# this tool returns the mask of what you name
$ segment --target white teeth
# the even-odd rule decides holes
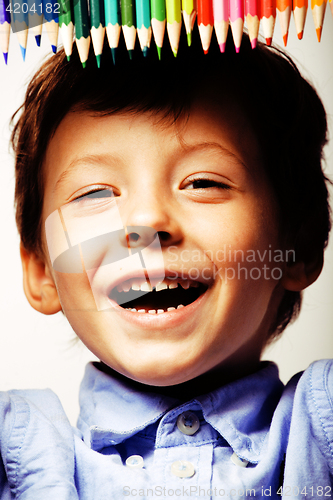
[[[184,281],[180,282],[180,284],[184,289],[188,289],[190,286],[190,285],[189,281]]]
[[[157,311],[154,309],[150,310],[148,310],[148,313],[152,314],[156,314]]]
[[[141,287],[141,291],[145,291],[149,292],[152,291],[152,286],[147,282],[146,282],[142,284]]]
[[[144,309],[142,309],[137,311],[140,313],[144,313],[147,311]],[[150,312],[150,311],[149,310],[149,312]]]
[[[160,291],[164,289],[167,289],[168,287],[168,285],[164,282],[160,282],[162,283],[158,283],[156,286],[156,291]]]
[[[164,313],[164,309],[158,309],[157,312],[159,314]]]
[[[178,283],[176,282],[171,282],[172,283],[169,283],[168,287],[170,288],[168,289],[173,289],[178,287]]]
[[[140,285],[136,284],[132,284],[131,288],[135,291],[140,291]]]
[[[166,310],[169,311],[171,311],[177,309],[174,307],[170,307]]]
[[[185,306],[181,304],[177,306],[177,309],[183,308]]]
[[[130,290],[131,286],[129,282],[128,282],[123,283],[119,285],[118,284],[117,290],[119,291],[123,291],[128,292]]]

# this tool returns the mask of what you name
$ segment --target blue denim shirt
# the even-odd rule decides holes
[[[11,391],[1,394],[0,401],[1,434],[0,499],[63,500],[149,499],[153,498],[232,499],[255,498],[291,499],[332,498],[333,450],[333,363],[330,359],[313,363],[303,374],[295,375],[285,388],[278,377],[277,367],[273,364],[265,365],[256,373],[184,403],[172,398],[149,392],[139,392],[129,380],[116,378],[104,373],[92,364],[88,364],[80,392],[81,410],[77,429],[72,429],[56,396],[50,391]]]

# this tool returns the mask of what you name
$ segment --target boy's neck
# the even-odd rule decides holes
[[[110,375],[114,378],[130,383],[135,390],[142,392],[151,392],[174,398],[184,402],[193,399],[198,396],[211,392],[229,383],[256,372],[264,364],[259,362],[255,363],[251,366],[247,366],[243,368],[238,367],[234,369],[228,368],[218,368],[205,373],[193,379],[187,381],[180,384],[168,386],[154,386],[145,384],[131,379],[117,372],[102,362],[97,362],[93,365],[103,372]]]

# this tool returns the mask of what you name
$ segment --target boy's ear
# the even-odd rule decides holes
[[[20,252],[23,270],[23,285],[25,294],[31,306],[38,311],[48,315],[58,313],[62,308],[59,299],[56,287],[51,274],[47,263],[35,254],[27,252],[21,244],[20,248]]]
[[[285,267],[283,275],[281,281],[282,286],[287,290],[300,292],[301,291],[313,283],[319,276],[321,272],[323,265],[323,254],[316,261],[307,264],[303,262],[295,262]]]

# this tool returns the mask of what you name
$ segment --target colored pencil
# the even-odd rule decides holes
[[[8,61],[8,54],[10,34],[11,19],[10,12],[10,0],[0,0],[0,44],[3,54],[6,65]]]
[[[260,19],[259,9],[259,5],[258,0],[245,0],[245,17],[252,48],[254,49],[256,47],[259,29]]]
[[[214,27],[219,46],[222,53],[225,51],[225,46],[228,32],[229,24],[229,0],[213,0]]]
[[[244,16],[244,6],[242,0],[230,0],[229,7],[229,11],[231,28],[234,42],[236,51],[238,53],[240,49],[241,41],[243,32]]]
[[[168,36],[172,51],[176,58],[178,50],[181,28],[181,4],[180,0],[166,0],[166,6],[167,28]]]
[[[40,46],[43,22],[43,18],[42,3],[41,1],[31,0],[26,0],[28,7],[28,16],[29,30],[31,30],[34,35],[37,46]]]
[[[87,0],[75,0],[74,5],[74,17],[75,31],[76,43],[81,63],[83,67],[85,67],[89,52],[90,40],[89,28],[88,9]]]
[[[276,0],[276,4],[281,30],[282,35],[285,47],[287,44],[288,37],[291,12],[292,4],[292,0]]]
[[[104,0],[89,0],[90,8],[90,20],[91,30],[90,30],[93,47],[98,67],[100,67],[101,56],[103,48],[105,33],[104,3]]]
[[[42,2],[44,19],[45,21],[45,25],[51,45],[53,53],[56,53],[57,49],[58,34],[59,28],[59,22],[60,4],[55,0],[43,0]]]
[[[329,0],[331,11],[331,12],[333,16],[333,0]]]
[[[26,55],[26,51],[28,32],[28,11],[19,7],[18,11],[15,9],[11,11],[12,19],[12,28],[14,32],[16,32],[18,39],[23,60],[24,62]],[[23,4],[19,5],[22,6]],[[11,4],[12,7],[12,1]]]
[[[214,24],[213,13],[213,9],[212,0],[198,0],[197,8],[198,10],[197,20],[200,37],[202,46],[205,54],[207,54],[210,46],[212,33]]]
[[[159,59],[161,59],[161,51],[163,44],[164,36],[165,32],[166,16],[165,0],[151,0],[151,22],[155,43],[157,48],[158,54]]]
[[[116,49],[118,48],[121,29],[121,21],[120,4],[118,0],[105,0],[104,4],[105,14],[105,22],[108,42],[111,50],[113,60],[114,64],[116,60]]]
[[[183,19],[187,36],[187,40],[188,46],[190,46],[192,41],[192,33],[194,24],[196,17],[196,11],[193,0],[182,0],[182,11]]]
[[[152,31],[151,26],[150,4],[149,0],[135,0],[136,12],[136,18],[137,32],[139,40],[140,46],[144,56],[148,56],[148,50],[150,46]]]
[[[317,35],[318,42],[320,42],[321,38],[322,28],[324,20],[326,6],[327,0],[311,0],[311,6],[313,18]]]
[[[266,44],[269,46],[271,45],[273,36],[276,18],[276,0],[261,0],[261,21],[263,29],[264,36],[266,40]]]
[[[66,56],[69,61],[72,53],[73,39],[74,28],[73,24],[71,11],[70,0],[59,0],[60,6],[59,25],[60,33],[61,31],[62,40]]]
[[[302,39],[307,12],[308,6],[308,0],[293,0],[293,10],[294,20],[296,28],[298,39]]]
[[[130,58],[131,58],[134,50],[136,37],[136,31],[135,14],[133,2],[132,0],[121,0],[121,13],[122,29],[124,36],[126,47]]]

